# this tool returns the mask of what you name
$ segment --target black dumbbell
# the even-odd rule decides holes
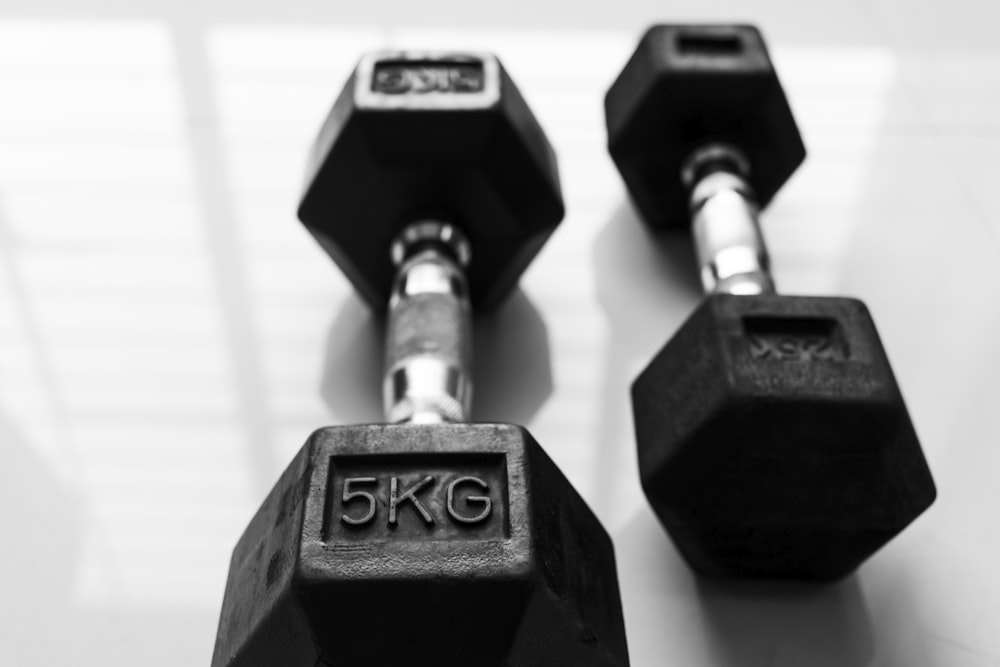
[[[364,56],[335,104],[314,146],[299,216],[374,308],[388,307],[384,402],[388,424],[322,428],[314,433],[267,497],[233,552],[212,666],[355,667],[573,664],[600,667],[625,667],[628,660],[612,542],[593,513],[525,428],[504,424],[463,424],[469,406],[470,314],[472,304],[491,305],[504,297],[564,214],[554,154],[543,132],[496,57],[485,54],[395,52]]]
[[[806,156],[801,138],[759,31],[747,25],[661,25],[649,29],[605,99],[610,152],[642,217],[653,227],[691,226],[707,297],[634,383],[632,396],[642,484],[647,498],[683,556],[696,571],[708,576],[832,580],[846,575],[903,529],[935,500],[935,487],[889,362],[866,306],[855,299],[777,296],[756,215]]]

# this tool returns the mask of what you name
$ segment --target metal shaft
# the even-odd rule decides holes
[[[388,308],[383,394],[385,417],[389,423],[433,423],[466,421],[472,394],[471,367],[471,311],[464,268],[469,259],[469,243],[457,229],[445,223],[421,222],[407,227],[393,245],[393,258],[398,268]]]
[[[690,192],[689,204],[693,233],[703,286],[707,293],[750,294],[774,294],[775,288],[768,255],[758,221],[759,208],[754,191],[745,178],[750,167],[737,149],[724,145],[714,144],[694,153],[683,170],[683,177]]]

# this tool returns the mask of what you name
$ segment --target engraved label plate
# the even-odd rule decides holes
[[[375,63],[372,78],[372,91],[383,95],[425,94],[434,92],[460,94],[477,93],[483,91],[485,86],[484,68],[482,61],[394,61],[388,60]]]
[[[491,108],[500,102],[501,90],[501,69],[497,57],[484,53],[423,52],[395,51],[371,53],[362,57],[356,71],[354,95],[356,109],[442,112],[458,110],[479,110]]]
[[[323,534],[323,541],[341,543],[446,540],[501,541],[509,536],[506,461],[504,454],[445,454],[430,453],[347,456],[332,456],[330,461]]]
[[[763,317],[749,316],[743,318],[744,331],[751,359],[764,361],[827,362],[841,362],[850,359],[848,347],[840,327],[835,320],[828,318],[788,317]]]

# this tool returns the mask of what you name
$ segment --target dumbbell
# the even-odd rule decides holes
[[[648,30],[605,98],[609,150],[640,216],[655,229],[690,225],[706,298],[632,384],[632,401],[642,487],[653,509],[690,567],[705,576],[815,580],[833,580],[848,575],[932,504],[936,489],[887,357],[867,307],[856,299],[776,295],[757,215],[804,159],[805,147],[759,31],[749,25],[659,25]]]
[[[464,423],[470,407],[470,312],[499,304],[564,215],[555,156],[539,124],[496,57],[479,53],[380,52],[364,56],[336,101],[313,146],[298,216],[373,308],[386,311],[385,424],[321,428],[312,435],[270,492],[234,549],[212,663],[213,667],[416,666],[436,667],[567,664],[601,667],[625,667],[628,661],[613,547],[607,532],[561,472],[524,428],[506,424]]]

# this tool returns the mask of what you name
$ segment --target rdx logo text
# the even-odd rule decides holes
[[[752,359],[791,361],[842,361],[845,356],[843,351],[829,336],[749,336],[748,340]]]
[[[374,92],[391,95],[433,93],[472,93],[482,91],[484,87],[483,69],[481,64],[428,63],[412,63],[398,64],[387,63],[377,65],[374,74],[372,88]]]

